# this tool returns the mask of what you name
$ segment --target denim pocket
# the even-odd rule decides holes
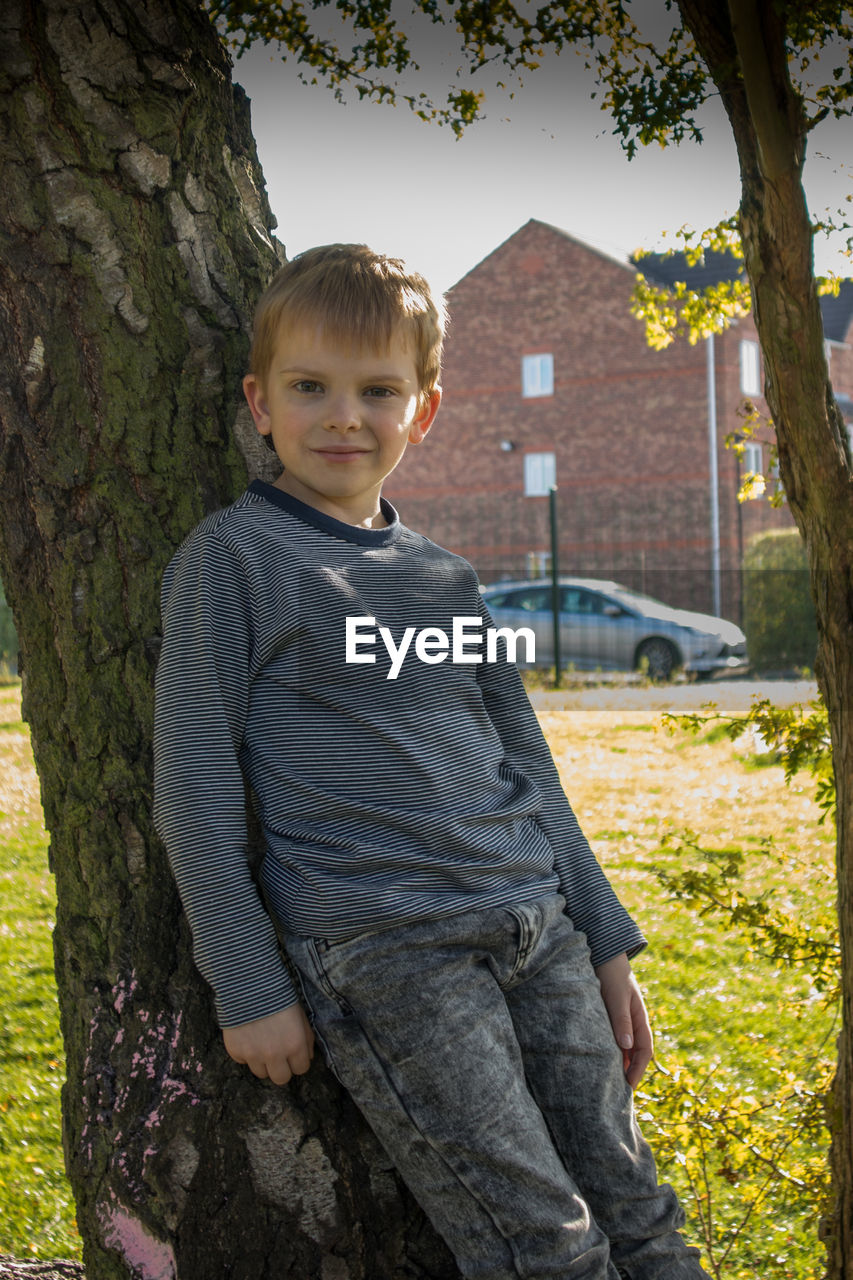
[[[306,939],[304,943],[306,953],[311,965],[313,979],[324,995],[335,1004],[342,1014],[346,1016],[351,1015],[352,1011],[350,1005],[341,993],[336,989],[331,980],[323,957],[329,949],[324,940],[318,939]]]
[[[327,1029],[331,1022],[339,1023],[352,1021],[352,1013],[347,1004],[334,989],[329,981],[313,940],[309,938],[289,936],[286,940],[286,948],[298,978],[301,999],[318,1045],[323,1053],[327,1066],[340,1084],[344,1084],[328,1042]]]

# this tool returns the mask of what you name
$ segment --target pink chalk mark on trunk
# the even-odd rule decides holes
[[[156,1238],[135,1218],[115,1203],[111,1206],[100,1206],[98,1213],[105,1245],[121,1253],[126,1263],[138,1280],[176,1280],[176,1262],[172,1246]],[[111,1192],[111,1197],[115,1202],[115,1195]]]

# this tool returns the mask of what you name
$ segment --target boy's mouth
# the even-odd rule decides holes
[[[313,451],[321,456],[329,456],[343,459],[360,456],[370,451],[350,446],[333,446],[329,445],[314,449]]]

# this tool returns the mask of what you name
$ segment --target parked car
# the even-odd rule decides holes
[[[745,636],[735,624],[713,616],[676,609],[650,597],[606,580],[559,578],[561,664],[581,670],[646,670],[653,679],[667,679],[679,668],[698,675],[707,675],[720,670],[737,670],[748,666]],[[552,666],[554,662],[552,590],[549,580],[498,583],[480,589],[497,628],[531,628],[535,638],[535,660],[525,662],[526,648],[522,642],[517,648],[519,666]]]

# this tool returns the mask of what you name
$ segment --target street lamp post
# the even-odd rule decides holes
[[[555,688],[559,688],[561,683],[561,663],[559,614],[560,610],[559,587],[557,509],[557,487],[555,483],[549,490],[549,507],[551,550],[552,611],[553,621],[553,637],[555,676]]]
[[[715,351],[713,332],[707,339],[707,383],[708,431],[711,544],[711,565],[713,604],[713,612],[716,617],[721,615],[721,560],[718,460]]]

